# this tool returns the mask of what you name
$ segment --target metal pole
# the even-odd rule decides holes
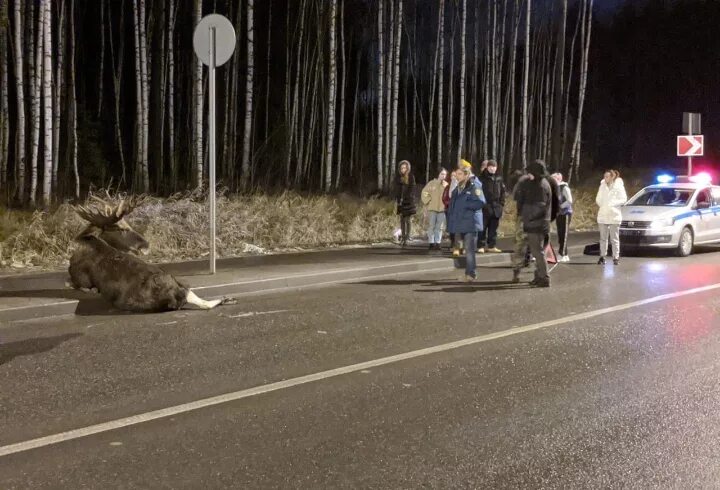
[[[216,62],[216,31],[215,27],[211,27],[209,32],[210,36],[210,54],[209,77],[209,194],[210,220],[210,273],[215,275],[216,269],[216,197],[215,193],[216,187],[216,116],[215,112],[216,100],[216,82],[215,78]]]
[[[692,176],[692,157],[688,157],[688,177]]]
[[[693,121],[692,113],[689,119],[688,123],[689,129],[689,134],[692,135],[694,134]],[[692,176],[692,157],[688,157],[688,178]]]

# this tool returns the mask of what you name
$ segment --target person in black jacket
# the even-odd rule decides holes
[[[399,163],[398,172],[395,181],[395,187],[394,191],[397,208],[397,213],[401,218],[400,222],[401,228],[401,244],[404,248],[411,235],[411,223],[412,217],[416,214],[415,189],[415,180],[411,170],[411,165],[409,161],[404,160]]]
[[[498,165],[495,160],[487,160],[487,166],[482,172],[479,178],[482,184],[483,191],[486,199],[486,204],[483,210],[483,230],[479,233],[478,240],[478,253],[501,253],[502,251],[496,247],[497,239],[497,232],[504,209],[506,198],[506,188],[502,176],[497,173]]]
[[[529,284],[540,287],[550,287],[547,263],[544,251],[549,241],[550,224],[557,215],[559,207],[557,184],[548,174],[543,160],[537,160],[528,166],[528,178],[519,182],[514,196],[517,203],[518,213],[522,220],[523,229],[526,235],[526,239],[536,263],[535,279]],[[515,266],[513,280],[518,283],[519,279],[520,269]]]

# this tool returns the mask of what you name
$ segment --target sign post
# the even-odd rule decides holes
[[[678,156],[687,156],[688,160],[688,177],[692,176],[692,156],[703,156],[703,137],[701,134],[701,114],[697,113],[686,113],[683,113],[683,132],[688,135],[700,135],[699,140],[696,138],[685,139],[681,142],[682,136],[678,136],[678,141],[677,146],[678,152]],[[690,146],[688,149],[688,143]]]
[[[194,51],[200,60],[209,67],[209,110],[208,114],[209,130],[208,138],[209,150],[209,178],[208,193],[210,240],[210,273],[215,275],[216,269],[216,110],[216,67],[221,66],[229,60],[235,50],[236,40],[234,28],[231,22],[224,16],[217,14],[210,14],[201,19],[195,29],[193,39]]]

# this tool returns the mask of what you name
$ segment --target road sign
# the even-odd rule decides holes
[[[686,157],[703,156],[704,152],[704,139],[703,135],[681,135],[677,137],[677,156],[682,157]]]
[[[194,31],[193,42],[195,53],[202,62],[209,67],[209,134],[208,138],[209,174],[208,192],[210,223],[210,274],[216,274],[216,196],[215,192],[216,186],[216,116],[215,112],[216,100],[216,90],[215,69],[228,61],[234,52],[236,41],[235,31],[231,22],[224,16],[217,14],[209,14],[201,19]]]

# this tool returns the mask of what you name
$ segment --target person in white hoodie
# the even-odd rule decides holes
[[[623,181],[616,170],[607,170],[604,174],[596,198],[596,203],[599,207],[597,219],[600,231],[600,258],[597,264],[604,265],[608,247],[608,241],[611,241],[613,260],[614,265],[618,265],[620,254],[619,249],[620,245],[619,230],[622,220],[622,214],[620,208],[627,200],[627,196]]]

